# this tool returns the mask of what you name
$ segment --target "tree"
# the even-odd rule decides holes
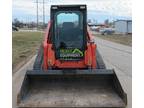
[[[91,19],[88,19],[87,23],[88,21],[88,23],[92,23]]]
[[[107,19],[104,21],[105,25],[108,25],[109,24],[109,20]]]
[[[13,21],[13,25],[17,27],[22,28],[24,24],[22,23],[24,22],[20,22],[16,17]]]

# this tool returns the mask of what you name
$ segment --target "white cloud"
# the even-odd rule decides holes
[[[49,14],[50,5],[55,4],[86,4],[88,9],[88,12],[92,12],[97,11],[104,13],[106,13],[110,15],[118,16],[131,17],[131,4],[132,6],[131,0],[45,0],[46,3],[45,6],[46,15],[50,15]],[[25,13],[32,15],[36,15],[36,0],[13,0],[13,8],[14,10],[18,10],[23,12],[27,12]],[[42,3],[40,3],[39,6],[39,15],[42,15]],[[39,2],[42,2],[42,0],[39,0]]]

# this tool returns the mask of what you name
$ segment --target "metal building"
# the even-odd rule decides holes
[[[115,29],[115,33],[126,34],[131,34],[132,32],[132,20],[118,20],[114,22]]]

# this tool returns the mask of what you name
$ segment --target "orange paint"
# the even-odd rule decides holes
[[[86,68],[94,68],[92,69],[96,68],[96,44],[93,43],[92,40],[93,42],[93,37],[89,31],[87,31],[87,49],[86,49],[84,54],[84,58],[83,60],[75,61],[64,61],[56,60],[55,56],[55,52],[52,48],[53,46],[50,40],[50,36],[49,35],[51,26],[51,22],[49,22],[48,25],[48,27],[45,33],[45,36],[43,44],[44,52],[43,68],[44,70],[48,70],[49,67],[56,68],[54,67],[59,68],[83,68],[81,69]]]

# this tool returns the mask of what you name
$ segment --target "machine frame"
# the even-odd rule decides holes
[[[51,8],[51,20],[48,24],[48,27],[46,32],[45,37],[43,44],[44,52],[43,69],[45,70],[52,69],[58,69],[65,68],[69,69],[73,68],[80,69],[85,69],[87,68],[96,69],[96,44],[94,42],[93,37],[90,33],[87,28],[87,23],[86,25],[87,20],[86,15],[86,5],[52,5]],[[72,11],[77,11],[75,10],[82,11],[84,20],[83,18],[84,38],[84,48],[83,46],[84,52],[84,58],[80,60],[77,61],[77,60],[70,61],[62,60],[56,58],[55,44],[54,39],[54,26],[52,26],[56,23],[53,20],[56,12],[61,11],[63,10]]]

